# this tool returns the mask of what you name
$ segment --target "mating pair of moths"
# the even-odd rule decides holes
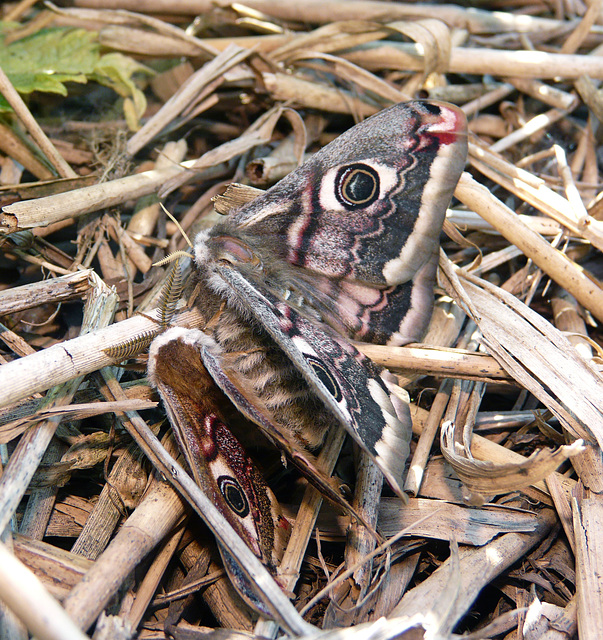
[[[282,524],[272,495],[243,449],[226,426],[224,393],[236,408],[289,451],[315,449],[321,445],[326,430],[339,422],[374,460],[395,492],[402,493],[402,476],[412,434],[409,408],[396,392],[395,378],[364,356],[354,347],[354,342],[398,345],[421,340],[431,315],[441,229],[447,208],[465,163],[467,145],[466,122],[462,112],[450,104],[420,101],[394,105],[347,131],[271,189],[229,215],[225,221],[196,236],[194,251],[202,289],[200,300],[208,323],[203,331],[173,328],[154,340],[150,350],[149,373],[164,402],[181,449],[196,480],[259,559],[274,572]],[[229,573],[238,573],[231,557],[223,553]]]

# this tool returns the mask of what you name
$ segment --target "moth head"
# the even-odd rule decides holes
[[[231,235],[211,234],[209,229],[199,233],[196,238],[194,247],[196,263],[200,266],[211,262],[220,261],[229,263],[233,265],[245,265],[262,270],[262,261],[248,244],[242,240]]]
[[[261,267],[261,261],[248,245],[240,239],[228,236],[222,236],[218,235],[211,238],[211,246],[214,253],[215,259],[227,262],[234,265],[239,264],[244,264],[255,267]]]

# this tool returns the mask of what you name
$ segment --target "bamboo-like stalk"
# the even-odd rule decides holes
[[[30,134],[39,146],[57,172],[59,176],[66,178],[75,178],[78,176],[58,152],[46,135],[25,104],[19,93],[15,90],[5,73],[0,67],[0,92],[11,106]]]
[[[427,460],[443,415],[450,396],[450,385],[449,380],[445,380],[441,384],[432,405],[428,419],[423,428],[416,448],[413,454],[404,487],[405,491],[414,496],[418,495],[423,478]]]
[[[596,57],[523,50],[513,51],[481,48],[478,56],[475,49],[453,46],[446,71],[450,73],[489,74],[502,77],[552,79],[558,78],[577,79],[584,75],[594,79],[603,79],[603,69]],[[355,48],[355,50],[342,52],[341,57],[371,71],[386,69],[398,69],[407,72],[423,70],[425,65],[423,51],[418,45],[388,42]],[[208,39],[207,43],[219,50],[223,49],[231,42],[244,47],[256,47],[266,53],[293,40],[297,36],[289,35],[252,36],[230,39]],[[506,88],[502,87],[496,90],[496,100],[500,99],[500,91],[504,92]],[[486,103],[477,99],[484,109]]]
[[[246,6],[270,16],[284,20],[320,24],[346,20],[377,20],[386,17],[390,20],[415,19],[419,17],[436,17],[450,25],[466,29],[473,33],[546,31],[557,28],[562,24],[558,20],[504,12],[491,12],[474,8],[470,10],[450,5],[438,6],[437,13],[433,6],[419,3],[413,4],[392,3],[375,0],[308,0],[302,5],[274,0],[247,0]],[[211,0],[146,0],[144,8],[146,12],[153,13],[188,15],[194,16],[210,12],[213,7]],[[81,7],[95,7],[107,9],[123,9],[140,10],[140,5],[134,0],[75,0],[74,5]]]
[[[81,629],[85,630],[93,623],[128,575],[138,563],[143,558],[156,546],[184,514],[184,505],[176,493],[165,482],[156,482],[145,498],[124,524],[115,538],[87,572],[84,577],[71,591],[63,603],[66,611]]]
[[[26,625],[33,634],[41,640],[88,640],[87,636],[83,634],[54,598],[49,594],[32,572],[28,569],[7,550],[4,544],[0,541],[0,597],[18,616]]]
[[[478,213],[527,256],[548,275],[570,293],[596,317],[603,322],[603,287],[591,277],[588,277],[581,268],[560,252],[554,249],[539,235],[520,222],[516,215],[485,188],[467,174],[463,174],[455,193],[456,197]]]
[[[71,274],[47,280],[43,280],[30,284],[3,290],[0,294],[0,316],[36,307],[48,303],[57,304],[61,302],[85,297],[93,285],[91,277],[91,270],[81,270]]]
[[[129,176],[100,184],[84,187],[67,192],[30,200],[22,201],[3,207],[0,217],[0,231],[10,232],[20,229],[29,229],[52,224],[71,217],[78,217],[91,212],[113,207],[132,199],[155,193],[165,181],[186,171],[193,163],[188,161],[178,165],[174,165]]]
[[[600,495],[592,494],[591,498],[583,498],[579,503],[574,497],[572,504],[576,557],[578,620],[579,637],[583,640],[595,640],[603,623],[603,559],[602,538],[600,534],[603,515],[602,503]]]
[[[55,432],[62,419],[61,415],[40,422],[22,437],[0,479],[0,531],[5,529],[17,507]],[[94,291],[95,295],[91,296],[87,303],[82,328],[82,333],[101,326],[105,326],[112,320],[117,300],[116,296],[99,280]],[[58,406],[70,403],[84,376],[75,374],[62,383],[52,382],[47,388],[53,385],[53,391],[46,395],[44,406]],[[23,358],[7,365],[23,362]],[[33,358],[38,354],[32,354],[26,358]]]
[[[477,354],[458,349],[453,349],[429,347],[393,347],[360,343],[356,347],[364,354],[379,364],[394,371],[403,371],[436,376],[511,382],[510,377],[495,359],[485,354]]]

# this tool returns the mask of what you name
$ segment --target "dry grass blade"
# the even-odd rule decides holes
[[[450,294],[456,296],[460,304],[466,307],[478,326],[490,351],[514,378],[537,397],[555,414],[574,437],[603,446],[603,415],[600,404],[601,378],[577,353],[575,349],[559,331],[513,296],[496,287],[467,274],[456,273],[449,262],[442,261],[441,265],[447,279],[446,285]],[[581,397],[577,398],[572,392],[576,385],[581,389]],[[571,405],[566,402],[571,397]]]
[[[601,604],[603,600],[603,584],[601,580],[601,565],[602,557],[600,532],[602,523],[603,513],[600,497],[596,495],[591,498],[585,498],[579,502],[574,499],[572,504],[576,550],[576,562],[578,577],[577,583],[578,601],[578,628],[582,639],[587,640],[597,637],[599,626],[603,622]]]
[[[219,85],[216,80],[223,81],[227,71],[241,62],[251,53],[247,50],[233,45],[204,66],[181,87],[155,116],[151,119],[128,141],[127,150],[129,154],[134,155],[185,109],[190,107],[192,103],[206,98],[210,91],[215,90]]]
[[[474,501],[481,496],[491,496],[521,490],[546,478],[562,464],[567,458],[582,452],[583,447],[580,440],[571,445],[563,446],[556,451],[540,450],[521,463],[496,464],[489,461],[477,461],[469,457],[461,455],[458,444],[454,442],[454,425],[445,423],[442,427],[441,449],[444,456],[454,469],[468,491],[474,495],[470,499]]]

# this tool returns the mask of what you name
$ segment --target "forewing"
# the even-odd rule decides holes
[[[291,307],[279,301],[268,292],[259,290],[236,270],[226,265],[216,267],[224,281],[232,288],[241,308],[254,318],[288,356],[315,392],[362,448],[373,458],[394,490],[402,496],[402,478],[412,432],[409,407],[391,392],[387,373],[363,355],[350,343],[333,332],[325,330],[301,315]]]
[[[257,277],[257,265],[261,265],[263,284],[279,299],[301,300],[297,310],[306,315],[308,307],[338,331],[360,341],[398,344],[421,337],[430,318],[439,238],[447,207],[467,157],[466,120],[459,108],[437,102],[409,102],[386,109],[343,134],[267,192],[231,215],[227,221],[200,235],[195,248],[199,264],[223,258],[236,262],[249,281]]]

